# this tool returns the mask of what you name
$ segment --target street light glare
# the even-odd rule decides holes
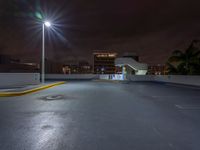
[[[52,24],[48,21],[44,21],[46,22],[44,23],[46,27],[50,27],[51,25]]]

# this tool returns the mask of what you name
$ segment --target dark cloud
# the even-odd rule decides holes
[[[4,16],[9,16],[14,9],[18,8],[17,11],[23,13],[22,17],[18,16],[13,18],[18,19],[17,23],[23,27],[25,39],[20,37],[18,42],[14,39],[10,38],[14,46],[8,46],[6,52],[14,53],[13,47],[20,53],[20,57],[32,58],[33,59],[38,60],[40,55],[41,36],[39,31],[33,34],[27,29],[27,22],[31,27],[31,24],[35,18],[30,16],[30,14],[38,11],[49,15],[46,16],[53,16],[54,20],[57,24],[61,34],[66,39],[62,39],[59,35],[50,38],[48,43],[48,57],[52,59],[59,59],[61,62],[69,59],[84,59],[91,60],[91,54],[93,49],[102,49],[115,50],[120,54],[129,51],[138,53],[143,61],[151,63],[164,63],[167,58],[173,49],[183,49],[188,45],[191,40],[200,38],[200,9],[198,8],[200,5],[200,1],[196,0],[153,0],[149,1],[145,0],[68,0],[45,0],[41,1],[37,0],[23,0],[15,2],[15,7],[13,7],[12,3],[3,3],[7,6],[6,10],[1,9],[0,16],[10,24],[9,19],[7,21]],[[23,20],[20,24],[19,20]],[[16,26],[15,30],[19,28]],[[28,30],[30,34],[27,35]],[[10,33],[8,36],[12,37]],[[28,55],[35,53],[35,55]]]

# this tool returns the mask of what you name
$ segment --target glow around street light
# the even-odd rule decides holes
[[[46,27],[50,27],[51,25],[51,23],[49,21],[45,21],[44,23]]]

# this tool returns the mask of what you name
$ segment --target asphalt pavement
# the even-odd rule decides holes
[[[86,82],[71,82],[45,90],[23,96],[13,97],[0,97],[0,150],[200,150],[200,88],[164,84],[147,82],[131,82],[121,83],[85,81]]]

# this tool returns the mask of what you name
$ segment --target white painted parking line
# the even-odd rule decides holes
[[[154,98],[180,98],[182,96],[154,96],[156,95],[152,96]],[[200,98],[200,97],[199,96],[199,98]]]
[[[175,106],[179,109],[186,110],[200,110],[200,105],[180,105],[176,104]]]
[[[170,96],[154,96],[156,95],[150,97],[155,98],[183,98],[183,96],[172,96],[174,95]],[[200,99],[200,96],[185,96],[185,98],[196,99]]]

